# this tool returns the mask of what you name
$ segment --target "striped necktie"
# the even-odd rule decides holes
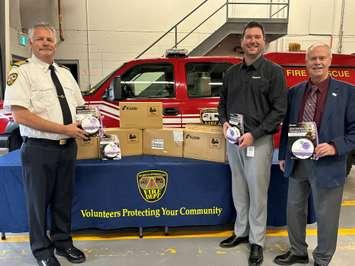
[[[311,90],[306,100],[303,115],[303,121],[306,122],[314,121],[314,119],[316,107],[318,95],[318,87],[314,85],[312,85],[310,89]]]
[[[57,92],[57,96],[60,104],[63,117],[63,123],[64,125],[71,124],[72,122],[72,118],[69,106],[67,101],[65,95],[63,88],[55,72],[55,69],[53,65],[50,65],[49,68],[51,72],[51,77],[54,84]]]

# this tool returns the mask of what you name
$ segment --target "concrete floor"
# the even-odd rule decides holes
[[[114,234],[85,234],[75,235],[75,244],[87,254],[87,262],[83,265],[113,265],[136,266],[158,265],[179,266],[184,265],[201,266],[246,265],[249,251],[248,246],[244,244],[231,249],[222,249],[217,245],[221,240],[230,235],[231,231],[225,228],[213,231],[209,228],[202,228],[203,230],[181,228],[177,230],[171,230],[169,235],[165,236],[160,228],[145,231],[143,239],[138,239],[136,232],[126,232]],[[339,232],[337,250],[331,264],[335,266],[346,266],[355,265],[355,166],[352,171],[347,181],[344,193]],[[4,241],[0,240],[0,266],[37,265],[31,254],[26,234],[7,234],[8,239]],[[275,265],[272,261],[276,255],[287,250],[288,244],[285,228],[269,228],[264,253],[264,266]],[[310,255],[316,244],[315,225],[310,225],[307,234]],[[59,258],[61,265],[72,265],[67,260]],[[313,265],[312,259],[309,265]]]

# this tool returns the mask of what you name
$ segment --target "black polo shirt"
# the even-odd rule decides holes
[[[254,138],[256,139],[264,135],[274,133],[283,119],[287,108],[287,98],[286,94],[287,90],[282,68],[278,65],[261,56],[252,64],[247,66],[244,62],[234,65],[227,70],[224,76],[219,106],[219,117],[222,124],[226,121],[229,121],[230,114],[242,114],[244,117],[244,127],[246,132],[251,132]]]

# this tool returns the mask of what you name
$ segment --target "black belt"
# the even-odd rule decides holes
[[[75,142],[75,140],[74,138],[70,138],[57,140],[45,139],[41,138],[37,138],[23,137],[23,141],[26,143],[36,143],[49,145],[53,145],[62,146],[71,143]]]

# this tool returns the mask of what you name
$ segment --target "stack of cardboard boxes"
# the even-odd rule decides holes
[[[119,104],[120,114],[120,128],[105,128],[103,132],[107,135],[116,135],[119,139],[122,157],[142,154],[191,158],[210,161],[225,162],[225,141],[221,126],[197,125],[188,125],[185,129],[181,128],[163,128],[162,117],[162,102],[124,102]],[[90,145],[90,151],[91,159],[98,158],[99,150],[99,140],[91,139],[89,144],[78,140],[78,159],[87,159],[89,154],[87,151]]]

